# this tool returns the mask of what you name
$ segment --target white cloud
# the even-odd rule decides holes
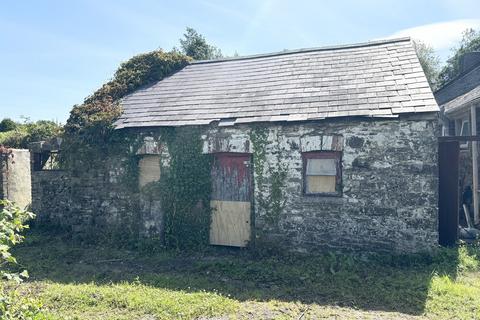
[[[388,38],[394,38],[410,36],[412,39],[416,39],[428,44],[438,51],[445,51],[452,47],[461,39],[463,31],[468,28],[480,29],[480,19],[462,19],[460,20],[455,20],[418,26],[401,30],[387,37]]]

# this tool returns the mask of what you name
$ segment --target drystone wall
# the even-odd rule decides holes
[[[275,246],[292,250],[309,252],[326,248],[360,249],[405,252],[429,250],[438,244],[438,183],[437,152],[438,120],[435,115],[419,116],[384,120],[346,119],[299,123],[240,125],[232,127],[206,126],[202,136],[204,153],[239,152],[252,154],[254,190],[253,211],[253,246]],[[83,172],[56,173],[50,179],[45,172],[33,172],[34,211],[53,223],[60,223],[78,233],[94,230],[102,231],[114,229],[119,233],[128,229],[153,237],[163,237],[163,214],[159,196],[135,182],[138,188],[127,187],[132,181],[125,181],[127,177],[145,182],[145,171],[154,170],[157,177],[163,177],[156,166],[152,167],[151,156],[157,155],[163,169],[169,166],[168,148],[162,144],[161,130],[150,129],[130,131],[141,147],[135,152],[135,160],[124,158],[103,159],[106,169],[100,171],[86,164]],[[307,196],[303,194],[302,151],[341,151],[342,183],[342,196]],[[141,164],[144,154],[151,158],[142,176],[128,174],[128,169]],[[58,190],[48,194],[45,188],[48,181],[58,180]]]
[[[141,158],[145,155],[160,157],[161,153],[158,148],[151,148],[157,143],[149,137],[145,137],[142,147],[136,152],[132,158],[116,155],[105,158],[87,160],[80,158],[74,170],[65,169],[59,170],[39,170],[38,166],[32,165],[32,208],[37,216],[36,223],[42,226],[69,230],[78,238],[95,238],[99,236],[127,240],[132,233],[140,233],[144,235],[161,237],[163,232],[163,217],[157,196],[143,190],[139,175],[134,172],[141,162]],[[52,151],[51,143],[35,143],[30,146],[32,162],[35,162],[36,154],[47,154]],[[61,153],[61,146],[57,144],[53,148]],[[143,140],[143,134],[135,134],[138,138]],[[125,145],[126,150],[132,149],[132,145]]]

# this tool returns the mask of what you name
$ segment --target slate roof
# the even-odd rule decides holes
[[[117,128],[132,127],[199,125],[220,121],[219,125],[272,121],[301,121],[350,116],[383,117],[393,117],[403,113],[437,112],[438,107],[415,52],[413,44],[409,38],[403,38],[352,45],[308,49],[220,60],[195,62],[169,77],[129,95],[120,102],[125,111],[117,123]]]
[[[442,105],[444,109],[445,113],[449,114],[463,108],[476,101],[480,101],[480,83],[477,87],[469,91]]]

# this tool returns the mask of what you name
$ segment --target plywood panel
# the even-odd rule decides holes
[[[307,193],[331,193],[336,191],[336,177],[334,176],[307,176]]]
[[[212,214],[212,218],[210,232],[210,244],[217,245],[244,247],[249,244],[251,231],[250,228],[250,216],[251,206],[250,202],[234,201],[229,201],[211,200]]]
[[[159,181],[160,177],[160,155],[145,155],[140,158],[139,163],[139,186],[142,187],[149,183]]]

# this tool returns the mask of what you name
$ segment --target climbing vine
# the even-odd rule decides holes
[[[135,56],[121,65],[114,75],[113,79],[105,84],[90,96],[86,98],[83,104],[74,106],[64,128],[64,137],[62,162],[71,167],[79,166],[84,167],[84,163],[96,159],[103,159],[105,155],[110,154],[123,146],[127,136],[124,130],[115,130],[115,121],[122,115],[122,110],[118,102],[123,97],[139,88],[160,80],[184,67],[192,59],[177,52],[165,52],[161,50],[158,50]]]
[[[157,50],[151,52],[135,56],[120,66],[113,78],[85,100],[83,104],[74,106],[64,128],[60,157],[62,168],[68,171],[72,177],[71,191],[72,203],[91,213],[92,225],[88,226],[84,222],[80,222],[88,233],[87,238],[98,238],[102,241],[112,240],[119,244],[128,245],[138,240],[142,228],[140,199],[138,185],[138,157],[136,153],[142,141],[141,136],[133,129],[115,130],[115,123],[123,113],[118,100],[140,88],[163,79],[187,65],[191,59],[177,52],[167,52]]]
[[[288,165],[284,160],[284,155],[278,144],[274,144],[275,148],[274,153],[276,157],[276,163],[269,163],[266,158],[269,132],[267,128],[257,125],[250,132],[250,139],[254,150],[253,155],[255,182],[258,192],[255,200],[258,207],[265,215],[265,220],[272,228],[277,225],[279,218],[285,207],[286,203],[285,187],[288,169]],[[268,180],[265,174],[266,172],[268,175]]]
[[[202,153],[201,129],[196,127],[180,127],[164,129],[164,139],[167,145],[170,159],[168,168],[161,169],[163,175],[159,184],[165,220],[165,244],[171,248],[193,248],[208,244],[210,220],[211,173],[210,175],[211,160],[209,156]]]

